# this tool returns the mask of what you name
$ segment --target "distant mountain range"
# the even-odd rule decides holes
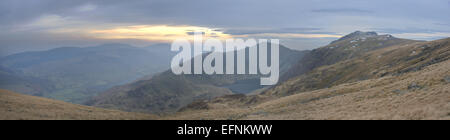
[[[122,86],[115,87],[97,96],[86,104],[89,105],[106,108],[117,109],[126,111],[156,113],[171,113],[176,111],[182,107],[197,100],[211,99],[219,96],[235,94],[249,94],[265,88],[264,86],[260,86],[260,79],[261,75],[252,75],[248,74],[244,75],[187,75],[174,75],[171,70],[169,70],[159,75],[155,76],[148,80],[143,80]],[[307,51],[297,51],[281,46],[280,49],[280,73],[283,74],[294,64],[300,60]],[[248,50],[239,50],[242,51],[246,51],[246,63],[248,68]],[[227,64],[225,60],[223,64]]]
[[[152,75],[170,68],[170,60],[174,54],[166,44],[161,44],[144,48],[139,48],[123,44],[106,44],[104,45],[84,48],[72,47],[59,48],[46,51],[32,52],[26,52],[8,56],[0,59],[0,65],[9,71],[0,73],[1,79],[10,79],[1,84],[0,88],[8,89],[32,95],[36,95],[75,103],[83,103],[87,99],[97,93],[113,86],[128,83],[147,75]]]

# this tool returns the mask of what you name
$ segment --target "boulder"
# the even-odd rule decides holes
[[[448,83],[446,84],[450,83],[450,76],[445,76],[443,80],[444,80],[444,82]]]
[[[408,90],[414,90],[420,89],[424,88],[415,82],[414,82],[412,83],[408,86]]]

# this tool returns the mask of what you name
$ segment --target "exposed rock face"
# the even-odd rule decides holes
[[[445,75],[444,80],[447,84],[450,83],[450,76],[446,76]]]
[[[412,90],[420,89],[424,88],[415,82],[414,82],[412,83],[408,86],[408,90]]]
[[[358,31],[354,32],[341,38],[338,40],[332,42],[331,44],[335,43],[336,42],[352,38],[357,39],[363,38],[372,37],[378,36],[378,33],[374,32],[367,32]]]

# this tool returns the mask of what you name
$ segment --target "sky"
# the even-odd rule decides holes
[[[174,39],[183,38],[191,38],[193,32],[204,32],[206,37],[223,39],[236,38],[279,39],[281,43],[293,49],[304,50],[320,47],[342,36],[358,30],[365,31],[375,31],[381,34],[390,34],[402,38],[422,40],[432,40],[450,37],[450,0],[308,0],[168,0],[38,0],[0,0],[0,56],[26,51],[43,50],[59,47],[72,46],[86,47],[109,43],[124,43],[142,47],[160,43],[171,43]]]

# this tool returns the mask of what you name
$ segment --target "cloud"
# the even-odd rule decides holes
[[[260,34],[277,33],[277,34],[286,33],[297,33],[310,34],[319,33],[323,33],[325,32],[320,32],[321,28],[274,28],[276,29],[271,28],[268,28],[264,29],[228,29],[223,32],[227,34],[238,35],[245,35]]]
[[[413,33],[431,33],[446,32],[450,32],[450,30],[446,29],[442,29],[424,28],[372,28],[372,30],[379,32],[385,33],[396,34]]]
[[[284,39],[288,39],[305,38],[339,38],[343,36],[341,35],[323,34],[310,34],[292,33],[264,33],[262,34],[257,34],[242,36],[236,36],[239,37],[243,37],[260,38],[271,38]]]
[[[177,39],[184,39],[191,40],[193,39],[192,35],[196,32],[200,32],[206,37],[212,37],[224,39],[230,38],[231,36],[227,34],[222,33],[206,27],[192,26],[179,26],[157,25],[137,25],[133,26],[123,26],[111,28],[112,29],[91,30],[86,33],[93,37],[103,39],[135,39],[151,41],[164,42],[171,42]]]
[[[420,40],[424,40],[428,41],[440,39],[446,38],[450,37],[450,33],[446,32],[436,32],[432,33],[405,33],[393,34],[394,36],[402,38],[406,38]]]
[[[0,42],[0,46],[13,46],[22,42],[30,42],[30,48],[38,44],[42,46],[48,45],[54,36],[66,37],[59,40],[76,40],[67,42],[67,46],[74,42],[83,42],[88,36],[91,42],[109,40],[114,40],[112,36],[115,35],[117,41],[145,39],[146,42],[151,42],[140,34],[134,35],[115,32],[111,35],[96,33],[91,31],[112,31],[116,29],[126,29],[135,30],[134,26],[139,26],[143,25],[149,27],[161,26],[174,27],[201,27],[218,33],[209,35],[213,37],[220,37],[226,35],[233,36],[266,37],[279,37],[285,40],[287,44],[293,45],[305,42],[304,38],[319,40],[320,44],[308,42],[308,44],[321,45],[325,40],[358,30],[365,30],[376,29],[381,32],[395,34],[412,33],[419,35],[450,32],[449,0],[426,1],[420,0],[411,0],[407,2],[392,0],[318,0],[310,1],[288,0],[279,1],[267,0],[138,0],[129,1],[119,0],[78,0],[74,1],[60,0],[0,0],[0,37],[9,36],[13,33],[15,38],[9,37],[4,41]],[[170,39],[181,34],[161,30],[158,35],[153,36]],[[185,37],[193,31],[179,31]],[[43,36],[53,36],[47,38],[40,38]],[[412,35],[405,35],[405,37],[412,37]],[[39,38],[39,42],[32,38]]]
[[[93,11],[98,8],[96,7],[98,6],[91,4],[88,4],[80,6],[77,10],[81,12],[86,12]]]
[[[206,32],[194,31],[190,31],[186,32],[186,34],[191,36],[196,34],[197,33],[204,35],[206,34]],[[211,35],[218,35],[215,33],[211,33]],[[214,31],[214,30],[213,29],[213,31]]]
[[[448,29],[443,29],[423,28],[373,28],[373,30],[382,33],[386,33],[391,34],[397,37],[404,38],[420,40],[427,40],[427,41],[445,38],[450,37],[450,30]]]
[[[450,23],[435,23],[435,25],[444,26],[450,26]]]
[[[312,12],[319,13],[360,13],[358,14],[365,13],[373,13],[373,11],[366,10],[362,9],[350,8],[342,8],[340,9],[322,9],[312,10]]]

